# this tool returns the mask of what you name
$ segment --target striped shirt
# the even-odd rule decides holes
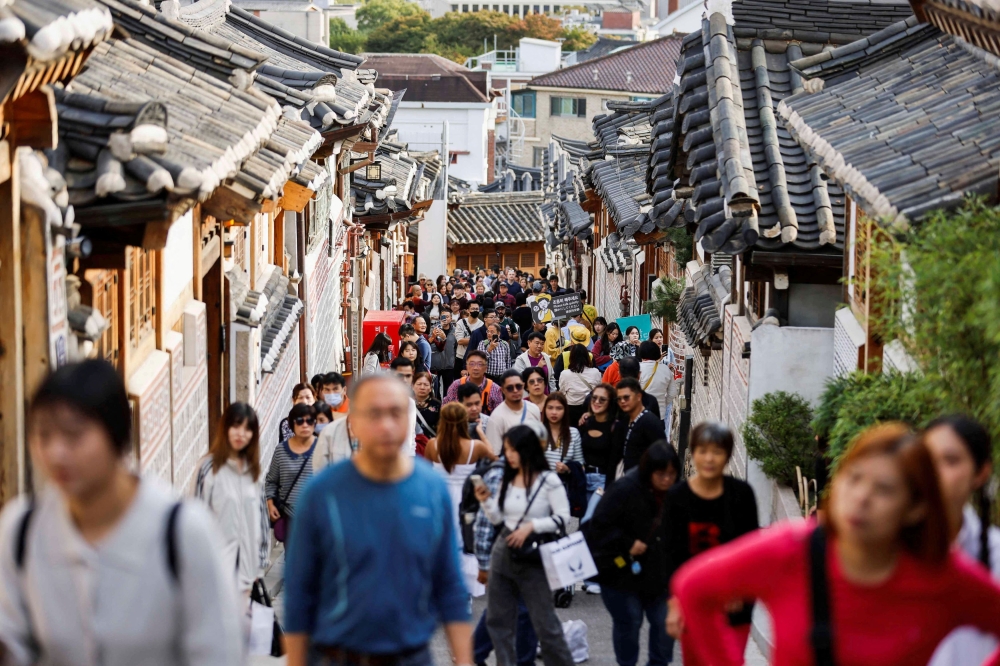
[[[556,463],[560,462],[575,461],[583,464],[584,460],[581,437],[577,428],[571,426],[570,431],[570,440],[565,457],[562,454],[562,447],[561,442],[558,448],[552,450],[551,445],[547,447],[544,455],[551,469],[555,469]]]
[[[315,449],[315,437],[309,450],[302,454],[296,454],[290,450],[287,440],[282,442],[275,450],[265,481],[265,497],[274,501],[276,505],[284,503],[287,515],[292,515],[299,496],[313,475],[312,455]]]

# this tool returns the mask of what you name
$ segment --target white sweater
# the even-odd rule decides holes
[[[5,664],[55,666],[239,666],[245,662],[241,609],[232,573],[221,557],[222,548],[213,519],[200,501],[186,501],[180,509],[176,525],[177,580],[172,577],[168,565],[166,530],[168,515],[177,500],[163,483],[148,477],[141,480],[132,504],[112,532],[95,545],[85,541],[70,517],[64,501],[52,485],[39,495],[28,525],[23,568],[16,567],[15,545],[28,503],[23,497],[9,503],[0,517],[0,642],[8,650]]]
[[[561,516],[564,527],[568,525],[570,514],[570,509],[567,495],[562,483],[554,472],[545,471],[535,480],[529,492],[512,484],[508,486],[503,507],[498,507],[499,491],[495,496],[491,496],[482,506],[487,517],[494,525],[504,524],[510,530],[515,530],[518,522],[523,517],[522,525],[529,520],[532,524],[534,532],[541,533],[555,532],[558,526],[552,516]],[[532,503],[527,513],[525,511],[530,497],[540,485],[544,484]]]
[[[559,382],[559,390],[565,394],[568,404],[574,406],[582,405],[593,389],[602,382],[601,372],[595,368],[585,368],[582,373],[577,373],[565,368],[560,375]]]

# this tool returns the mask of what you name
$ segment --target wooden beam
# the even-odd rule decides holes
[[[773,252],[754,250],[751,255],[750,263],[757,265],[780,266],[803,266],[826,267],[841,269],[843,264],[843,254],[827,254],[812,252]]]
[[[283,209],[299,213],[303,212],[306,205],[313,197],[315,193],[313,190],[297,184],[289,180],[284,187],[283,195],[278,205]]]
[[[24,388],[26,397],[33,395],[49,372],[51,365],[49,350],[47,257],[45,233],[45,214],[43,210],[31,205],[23,205],[21,212],[21,284],[24,351]]]
[[[151,222],[146,224],[143,237],[142,248],[146,250],[162,250],[166,245],[167,239],[172,222],[170,221],[163,221],[161,222]]]
[[[275,211],[276,207],[276,201],[272,199],[266,199],[262,204],[261,212],[266,213],[271,213]]]
[[[58,139],[57,116],[53,91],[47,87],[41,87],[17,99],[8,105],[6,119],[10,127],[10,135],[14,146],[21,146],[39,149],[52,149],[56,147]]]
[[[0,501],[5,502],[24,490],[25,458],[23,448],[25,436],[25,407],[21,270],[20,191],[17,153],[10,151],[11,178],[0,184],[0,309],[5,313],[0,319]],[[0,150],[7,152],[12,150],[8,141],[1,141]]]
[[[347,174],[352,173],[362,168],[366,167],[375,163],[374,157],[374,153],[369,153],[369,157],[366,159],[359,162],[353,164],[349,167],[343,170],[342,173]]]
[[[211,198],[202,204],[202,210],[221,221],[231,220],[238,224],[250,225],[255,215],[263,209],[261,204],[241,196],[227,186],[222,186],[215,190]]]

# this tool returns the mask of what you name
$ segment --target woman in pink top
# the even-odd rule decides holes
[[[956,551],[949,550],[949,524],[930,452],[903,424],[885,424],[863,432],[842,459],[832,483],[826,518],[821,528],[812,522],[786,523],[746,536],[691,560],[674,575],[668,633],[682,635],[685,664],[722,666],[735,663],[713,634],[714,620],[736,601],[757,599],[768,608],[774,625],[773,666],[828,664],[839,666],[919,666],[927,663],[939,642],[955,627],[969,625],[1000,636],[1000,592],[986,571]],[[828,603],[814,606],[829,613],[830,650],[823,650],[821,640],[814,641],[814,619],[810,547],[817,529],[824,529],[825,542],[818,541],[825,574]],[[1000,656],[995,652],[984,664],[1000,664]]]

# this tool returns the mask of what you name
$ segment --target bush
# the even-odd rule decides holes
[[[817,453],[817,447],[810,423],[814,415],[809,404],[801,395],[778,391],[766,395],[752,402],[751,412],[742,429],[743,440],[749,456],[759,462],[765,474],[781,483],[794,486],[797,480],[796,467],[800,467],[805,475],[811,477]]]
[[[684,289],[684,281],[661,275],[660,280],[661,284],[655,287],[652,299],[645,302],[645,312],[662,319],[664,325],[677,322],[677,306],[681,295]]]

